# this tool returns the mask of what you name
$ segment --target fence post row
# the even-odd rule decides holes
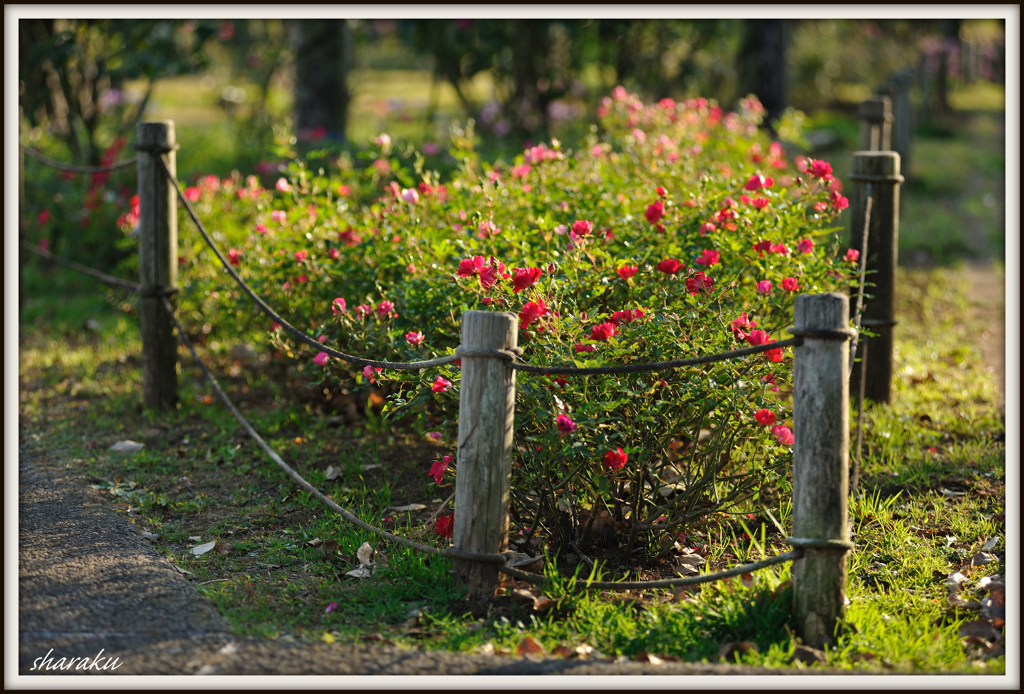
[[[874,285],[869,292],[871,297],[866,299],[862,314],[861,326],[877,333],[876,337],[861,337],[858,342],[857,357],[865,359],[862,369],[855,369],[853,375],[853,390],[859,391],[862,376],[865,382],[864,396],[878,403],[889,403],[891,398],[892,361],[895,319],[895,289],[898,252],[899,200],[901,159],[899,153],[892,151],[877,152],[854,152],[850,180],[854,183],[851,195],[851,248],[858,249],[862,247],[868,186],[873,202],[868,231],[868,251],[866,260],[867,281]]]
[[[793,382],[794,441],[793,496],[793,537],[788,539],[791,545],[805,549],[803,557],[794,561],[793,570],[793,611],[798,634],[806,644],[819,648],[833,641],[837,624],[845,609],[846,553],[850,548],[848,522],[848,449],[849,445],[848,342],[835,334],[848,329],[850,300],[842,293],[797,296],[794,307],[794,334],[806,336],[803,345],[795,348]]]
[[[467,311],[463,313],[460,353],[462,357],[454,521],[453,544],[458,549],[491,554],[501,553],[507,549],[509,518],[511,474],[511,453],[513,438],[515,394],[515,370],[508,368],[505,360],[494,356],[468,356],[479,350],[511,350],[517,348],[518,320],[515,314],[505,312]],[[455,559],[452,568],[466,585],[470,596],[484,598],[492,597],[498,582],[498,564]]]
[[[140,327],[142,342],[143,402],[147,409],[163,409],[176,406],[177,400],[177,341],[172,320],[162,306],[162,299],[177,289],[177,204],[176,191],[163,172],[157,158],[165,155],[170,176],[176,176],[175,137],[173,121],[142,122],[137,125],[139,217],[139,254],[141,291],[140,304]]]
[[[858,114],[860,121],[860,149],[866,151],[891,150],[891,129],[893,118],[891,111],[891,99],[886,96],[876,96],[863,101],[859,108]]]

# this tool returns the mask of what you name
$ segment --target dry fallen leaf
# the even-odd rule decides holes
[[[679,563],[691,566],[700,566],[705,564],[706,560],[702,557],[696,554],[688,554],[677,557]]]
[[[190,550],[193,555],[197,557],[201,556],[206,553],[214,549],[217,544],[217,539],[194,547]]]
[[[355,569],[345,573],[346,576],[350,576],[356,578],[368,578],[372,576],[372,571],[368,566],[362,565]]]
[[[945,587],[950,591],[954,591],[958,589],[959,584],[967,580],[966,576],[960,572],[955,572],[949,575],[944,582]]]
[[[488,642],[478,648],[478,652],[482,654],[491,656],[495,655],[495,648],[493,643]]]
[[[545,655],[546,651],[541,644],[531,637],[527,636],[520,642],[516,648],[516,655],[520,656],[533,655]]]
[[[977,619],[963,623],[958,632],[959,638],[978,637],[990,641],[995,640],[999,635],[989,620],[985,619]]]
[[[123,440],[117,442],[111,446],[109,450],[120,453],[131,454],[139,452],[144,449],[144,444],[128,440]]]
[[[530,557],[527,553],[513,553],[512,559],[508,562],[507,567],[526,572],[539,572],[543,566],[544,560],[543,556]]]
[[[596,656],[596,650],[591,646],[585,643],[582,643],[576,647],[575,652],[580,659],[588,659]]]
[[[425,504],[417,503],[411,503],[411,504],[400,506],[392,506],[391,509],[396,512],[402,513],[403,512],[413,512],[423,510],[427,508]]]
[[[356,556],[361,566],[372,566],[373,560],[374,550],[368,542],[364,542],[357,551]]]
[[[370,641],[379,642],[390,646],[394,646],[397,644],[392,640],[388,639],[379,633],[374,633],[360,637],[365,641]]]
[[[993,537],[984,543],[981,549],[984,553],[994,548],[997,543],[998,543],[999,539],[998,537]]]
[[[510,594],[511,599],[516,603],[523,604],[534,605],[536,600],[537,596],[529,590],[525,589],[515,589]]]
[[[143,537],[151,541],[155,541],[155,540],[159,539],[160,535],[155,533],[153,533],[146,531],[142,532]]]
[[[563,644],[559,644],[552,649],[551,654],[553,657],[564,658],[572,658],[576,656],[576,651],[568,646]]]
[[[218,554],[225,555],[231,554],[233,550],[233,545],[230,543],[217,540],[216,543],[215,549]]]
[[[746,587],[751,589],[754,585],[753,575],[749,573],[745,573],[740,576],[741,583]]]
[[[972,557],[970,562],[972,566],[982,566],[987,565],[995,561],[993,555],[985,552],[979,552]]]
[[[966,492],[957,492],[942,488],[941,492],[943,496],[949,498],[954,498],[966,496]]]
[[[323,544],[323,542],[318,536],[312,540],[307,542],[306,544],[315,548],[321,547],[319,546]]]
[[[674,567],[675,572],[680,574],[693,575],[699,574],[699,569],[694,566],[686,564],[682,564]]]
[[[983,616],[993,620],[994,626],[1000,627],[1004,624],[1005,616],[1005,586],[1001,583],[997,583],[993,582],[989,591],[989,595],[982,602]]]
[[[557,605],[557,601],[551,599],[545,596],[540,596],[534,601],[533,610],[540,612],[545,612],[553,608]]]
[[[640,651],[634,658],[635,662],[648,663],[654,665],[660,665],[664,663],[662,659],[645,651]]]
[[[330,464],[325,472],[325,481],[332,481],[338,478],[342,471]]]

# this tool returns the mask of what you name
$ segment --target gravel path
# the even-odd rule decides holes
[[[773,675],[828,674],[821,669],[800,672],[710,664],[609,662],[424,651],[366,644],[314,643],[233,637],[225,621],[176,568],[111,507],[108,501],[59,464],[47,459],[45,449],[23,435],[19,448],[19,561],[18,674],[188,675],[199,674],[246,675],[610,675]],[[61,658],[88,658],[95,670],[83,670],[79,659],[70,670],[55,669]]]

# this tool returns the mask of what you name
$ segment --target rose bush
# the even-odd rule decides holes
[[[239,177],[198,186],[197,207],[247,281],[289,320],[338,349],[377,360],[411,361],[454,352],[459,341],[461,313],[469,309],[517,313],[524,361],[533,364],[591,366],[652,362],[704,355],[785,339],[797,292],[824,292],[845,288],[856,267],[838,256],[834,219],[847,203],[828,163],[786,154],[759,129],[764,110],[752,97],[734,114],[705,99],[647,104],[619,89],[602,103],[589,140],[570,150],[557,142],[532,146],[512,161],[485,162],[475,153],[472,126],[453,129],[450,153],[459,166],[445,181],[414,151],[405,159],[389,156],[396,145],[383,137],[355,160],[323,154],[290,160],[277,184]],[[512,490],[513,541],[525,549],[539,541],[655,555],[667,550],[686,525],[714,512],[747,513],[760,495],[774,493],[790,466],[793,421],[784,390],[791,381],[791,350],[780,349],[728,362],[656,373],[602,376],[518,376]],[[299,345],[256,313],[212,261],[209,251],[193,241],[183,243],[181,307],[227,331],[231,314],[247,317],[238,330],[263,325],[277,354],[294,358],[301,373],[319,388],[387,388],[389,415],[404,416],[455,453],[460,367],[455,363],[421,372],[363,370]],[[443,479],[436,463],[423,472]]]

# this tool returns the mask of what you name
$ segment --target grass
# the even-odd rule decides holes
[[[792,668],[796,646],[789,617],[789,566],[760,571],[748,585],[739,579],[682,592],[652,591],[611,594],[580,590],[590,574],[558,578],[545,592],[544,611],[503,596],[490,612],[473,612],[450,572],[450,563],[386,544],[338,519],[289,481],[244,434],[182,351],[179,408],[165,415],[144,411],[140,404],[141,367],[136,300],[61,269],[48,271],[34,260],[23,262],[23,300],[19,326],[19,418],[35,437],[38,455],[69,465],[84,483],[98,486],[134,526],[157,536],[153,544],[176,563],[240,634],[285,639],[351,641],[368,637],[388,639],[406,647],[512,652],[529,635],[551,652],[588,647],[607,657],[635,657],[644,652],[691,661],[718,661],[721,647],[734,643],[729,661]],[[826,666],[860,671],[994,673],[1005,671],[1005,656],[990,657],[972,641],[959,638],[961,626],[982,620],[970,600],[984,597],[981,578],[1005,573],[1005,427],[992,374],[983,368],[974,337],[987,329],[973,318],[965,276],[954,262],[963,255],[1002,258],[1004,182],[997,118],[975,113],[962,121],[963,128],[920,134],[903,203],[900,257],[938,268],[900,268],[893,404],[867,407],[859,493],[851,497],[850,517],[858,550],[849,557],[846,625],[825,656]],[[311,482],[362,518],[419,541],[435,541],[429,518],[449,491],[429,484],[424,472],[436,451],[402,429],[380,419],[373,403],[358,403],[358,418],[322,418],[292,394],[303,389],[284,363],[232,358],[229,346],[199,346],[255,428]],[[230,120],[188,81],[168,81],[157,99],[205,110],[197,122],[178,122],[179,171],[219,171],[250,165],[258,152],[241,153]],[[720,516],[690,533],[689,542],[706,547],[708,571],[788,549],[775,522],[789,527],[788,490],[781,489],[782,503],[744,521]],[[395,84],[375,83],[371,71],[361,86],[376,98],[357,100],[353,132],[424,128],[425,120],[414,115],[430,83],[406,75]],[[359,565],[358,550],[367,541],[378,553],[372,578],[360,579],[346,575]],[[107,450],[122,438],[143,441],[144,452],[128,457]],[[815,116],[839,132],[841,143],[856,134],[855,123]],[[970,560],[993,538],[992,564],[972,566]],[[943,581],[958,570],[966,577],[952,601]],[[831,158],[841,179],[849,165],[846,145]],[[219,547],[197,557],[190,550],[213,539]],[[449,97],[438,96],[439,109],[451,106]],[[423,510],[394,511],[417,502]],[[756,650],[734,646],[749,640]]]
[[[338,519],[287,480],[216,403],[206,404],[212,393],[191,364],[182,367],[180,408],[162,416],[139,406],[140,364],[135,320],[122,303],[89,299],[84,285],[74,294],[100,327],[89,331],[72,308],[24,314],[34,329],[21,331],[21,423],[37,434],[45,457],[69,462],[85,482],[109,491],[112,503],[139,529],[159,536],[154,545],[172,559],[227,619],[237,635],[287,639],[352,641],[377,634],[404,647],[511,652],[529,635],[549,651],[592,647],[599,655],[635,657],[643,652],[690,661],[717,661],[723,645],[751,641],[757,649],[732,648],[731,662],[792,668],[796,645],[789,616],[788,564],[759,572],[748,586],[738,579],[685,592],[636,591],[623,595],[579,590],[588,574],[561,578],[544,592],[553,607],[541,612],[503,597],[491,613],[471,614],[447,562],[380,542]],[[1004,573],[1005,464],[995,385],[968,338],[976,332],[959,270],[902,270],[899,303],[900,338],[893,405],[867,408],[861,494],[852,497],[850,513],[858,549],[850,558],[846,626],[826,656],[826,666],[854,670],[1003,672],[1004,656],[989,658],[961,641],[959,628],[978,617],[978,611],[951,606],[943,579],[958,570],[968,577],[959,593],[969,600],[981,577]],[[312,416],[287,396],[287,379],[270,369],[234,369],[223,357],[217,366],[224,383],[271,445],[316,485],[365,520],[425,542],[433,535],[426,518],[442,501],[422,480],[433,451],[372,414],[346,425]],[[709,544],[708,566],[714,568],[786,550],[781,535],[766,517],[740,523],[722,516],[691,542]],[[349,578],[365,541],[378,551],[372,579]],[[144,452],[127,457],[107,450],[114,441],[127,438],[146,442]],[[970,567],[969,560],[992,537],[994,564]],[[190,548],[213,539],[219,547],[196,558]],[[767,509],[785,526],[790,522],[787,507]],[[415,502],[426,504],[422,511],[396,512],[391,508]],[[53,286],[78,286],[56,270]]]

